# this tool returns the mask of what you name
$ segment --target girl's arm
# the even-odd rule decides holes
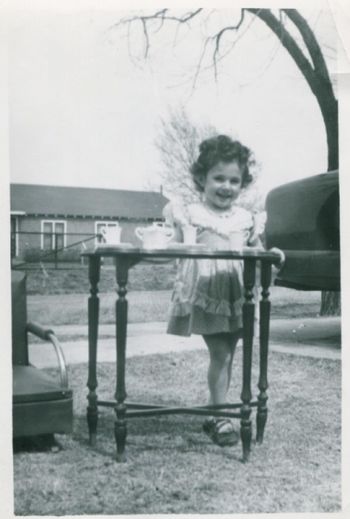
[[[261,236],[252,236],[248,241],[248,246],[252,247],[256,247],[264,249],[264,246],[260,237]]]
[[[265,248],[260,237],[263,233],[265,228],[266,218],[266,211],[261,213],[257,213],[253,214],[253,225],[251,235],[248,242],[248,246],[257,247],[264,249]],[[285,255],[282,250],[278,249],[277,247],[273,247],[268,251],[278,254],[280,258],[279,262],[273,266],[278,270],[280,270],[283,266],[285,262]]]
[[[265,248],[262,242],[261,237],[264,231],[266,219],[266,212],[262,212],[260,213],[253,213],[252,216],[253,220],[253,224],[251,229],[251,233],[248,241],[248,245],[254,247]]]

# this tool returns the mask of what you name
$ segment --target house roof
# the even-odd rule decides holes
[[[75,217],[79,216],[90,217],[108,218],[157,219],[162,218],[162,209],[169,200],[160,193],[154,192],[91,188],[71,187],[25,184],[11,184],[10,188],[11,198],[11,212],[23,211],[28,215],[55,215]]]

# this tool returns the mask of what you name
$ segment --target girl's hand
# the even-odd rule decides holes
[[[279,261],[275,266],[279,269],[280,269],[284,266],[285,260],[285,256],[284,252],[280,249],[276,247],[273,247],[269,249],[269,252],[271,252],[279,255]]]

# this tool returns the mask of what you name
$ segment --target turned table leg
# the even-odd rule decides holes
[[[268,382],[267,377],[268,355],[269,330],[270,316],[270,310],[271,304],[269,300],[269,288],[271,281],[271,265],[266,262],[262,262],[261,269],[261,286],[262,290],[261,294],[262,298],[260,302],[260,369],[258,387],[260,391],[258,396],[257,421],[257,430],[256,439],[257,443],[261,444],[263,440],[264,431],[267,419],[267,394]]]
[[[115,396],[116,402],[115,411],[116,415],[115,428],[115,436],[117,451],[116,458],[118,462],[122,462],[126,461],[125,452],[125,448],[127,432],[126,417],[126,406],[124,402],[126,397],[125,382],[125,364],[126,350],[127,328],[127,319],[128,303],[126,297],[127,289],[128,269],[129,267],[127,261],[120,258],[118,258],[116,265],[117,288],[118,296],[116,303],[116,354],[117,358],[116,373],[116,391]]]
[[[96,438],[98,417],[97,396],[96,392],[97,384],[96,366],[97,362],[97,346],[98,330],[99,308],[98,285],[100,274],[100,257],[91,256],[89,259],[90,296],[88,302],[88,345],[89,349],[88,370],[88,380],[87,385],[89,390],[88,395],[87,420],[89,432],[89,442],[93,447],[96,443]]]
[[[244,264],[243,280],[245,293],[245,300],[243,304],[243,385],[241,395],[242,404],[241,409],[241,436],[243,451],[243,462],[248,461],[251,447],[252,427],[250,416],[251,414],[251,407],[250,403],[252,398],[251,389],[252,347],[253,349],[254,325],[254,315],[255,305],[253,299],[254,295],[253,290],[255,283],[255,275],[256,267],[255,260],[251,259],[245,259]]]

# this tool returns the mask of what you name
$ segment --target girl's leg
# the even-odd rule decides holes
[[[220,333],[219,334],[205,335],[203,337],[208,347],[210,359],[208,371],[208,382],[210,397],[209,404],[214,405],[226,403],[226,397],[231,378],[232,364],[234,352],[240,334]]]
[[[234,339],[233,350],[231,355],[230,360],[228,367],[228,374],[227,387],[226,394],[228,391],[230,386],[232,375],[232,367],[234,355],[236,345],[238,341],[238,337],[237,339]]]

